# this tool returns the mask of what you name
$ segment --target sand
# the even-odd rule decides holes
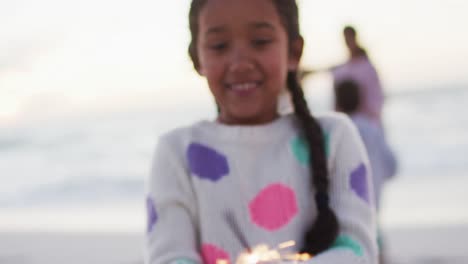
[[[468,264],[468,225],[456,226],[408,228],[393,229],[386,232],[387,247],[386,248],[390,259],[389,264]]]
[[[111,264],[139,264],[143,263],[142,255],[144,243],[143,234],[133,233],[125,233],[41,232],[0,232],[0,263],[5,264]],[[386,237],[389,260],[386,264],[468,264],[468,225],[466,226],[456,226],[413,228],[402,228],[386,230]]]

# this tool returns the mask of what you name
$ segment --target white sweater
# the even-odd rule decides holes
[[[160,138],[153,161],[147,201],[148,225],[146,261],[152,264],[181,264],[196,263],[215,264],[217,259],[227,259],[232,264],[245,249],[225,215],[231,214],[250,247],[265,243],[271,247],[286,241],[295,240],[297,245],[291,249],[298,251],[302,243],[304,234],[316,217],[317,211],[310,179],[308,159],[309,155],[294,115],[286,115],[268,124],[253,126],[228,126],[215,122],[203,121],[186,128],[177,129]],[[332,248],[314,257],[305,263],[332,264],[377,263],[376,229],[373,190],[367,156],[356,129],[347,117],[337,114],[329,114],[317,117],[325,134],[327,150],[330,185],[330,204],[338,218],[340,235]]]

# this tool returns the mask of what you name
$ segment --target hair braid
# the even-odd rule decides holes
[[[311,153],[310,166],[310,170],[313,186],[316,190],[315,199],[318,209],[318,213],[317,218],[310,228],[305,234],[303,247],[301,251],[313,254],[317,254],[329,248],[337,237],[338,227],[336,216],[329,206],[328,191],[328,174],[327,163],[323,133],[319,124],[310,114],[303,92],[298,80],[296,72],[288,72],[287,84],[288,88],[291,93],[295,110],[295,114],[301,125]],[[298,10],[296,1],[292,0],[271,0],[278,12],[287,31],[289,42],[301,37],[299,27]],[[189,16],[190,31],[192,36],[189,48],[189,54],[192,60],[195,69],[199,70],[199,60],[197,52],[198,24],[198,17],[201,9],[208,0],[192,0]]]
[[[310,153],[310,169],[313,185],[316,191],[315,198],[318,209],[318,215],[316,221],[306,233],[304,239],[304,244],[301,251],[316,254],[328,249],[336,239],[338,232],[338,224],[336,216],[329,206],[328,191],[329,184],[326,154],[324,136],[321,127],[314,117],[310,113],[303,91],[298,81],[296,72],[289,72],[287,80],[289,92],[291,93],[296,117],[299,121],[304,132],[304,136],[309,147]]]

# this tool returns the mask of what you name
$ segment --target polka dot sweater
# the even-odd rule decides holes
[[[309,167],[309,153],[294,115],[286,115],[268,124],[253,126],[228,126],[216,122],[202,121],[190,127],[178,129],[162,136],[159,141],[153,160],[147,200],[148,225],[147,234],[146,263],[157,264],[190,264],[194,263],[215,264],[216,260],[223,259],[233,264],[241,252],[245,252],[245,245],[253,246],[264,244],[274,247],[283,242],[292,240],[296,241],[296,246],[291,249],[297,251],[302,243],[305,232],[317,216],[317,207],[313,199],[315,190],[311,186]],[[330,264],[377,263],[375,214],[368,160],[356,129],[346,117],[338,114],[329,114],[317,117],[325,134],[330,183],[330,204],[337,216],[339,224],[339,235],[331,249],[313,257],[305,263]]]

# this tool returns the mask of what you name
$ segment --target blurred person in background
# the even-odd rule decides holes
[[[357,31],[351,26],[346,26],[343,31],[344,39],[349,52],[349,57],[346,62],[330,69],[332,74],[335,87],[345,80],[351,80],[355,82],[360,90],[359,94],[360,98],[360,102],[357,111],[371,120],[379,124],[382,124],[382,111],[384,100],[384,95],[380,79],[375,68],[367,54],[366,50],[361,46],[357,38]]]
[[[377,71],[370,59],[366,51],[359,42],[357,36],[357,32],[354,27],[348,25],[344,27],[343,32],[344,39],[349,53],[349,58],[344,63],[323,69],[313,69],[305,70],[300,73],[300,78],[303,79],[309,75],[322,71],[326,71],[330,72],[333,78],[333,83],[335,87],[340,84],[341,81],[350,80],[355,81],[360,90],[359,94],[361,102],[357,111],[361,113],[370,120],[382,126],[382,112],[384,101],[384,95],[380,79]],[[335,111],[337,106],[335,101]]]

